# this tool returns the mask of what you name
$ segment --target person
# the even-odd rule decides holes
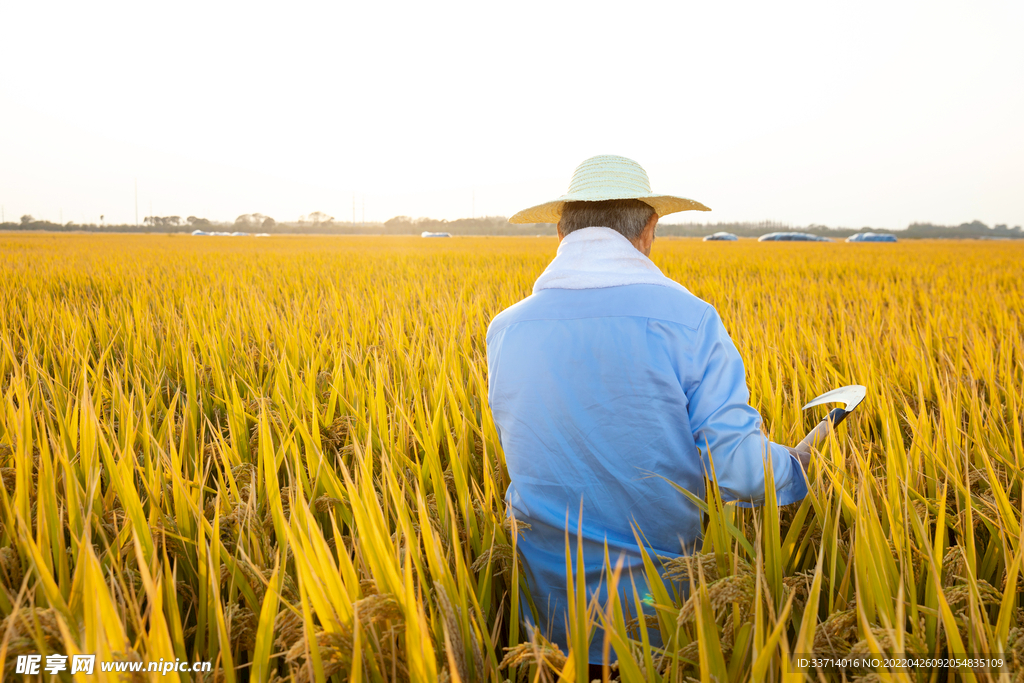
[[[683,210],[710,210],[697,201],[651,192],[648,176],[638,162],[605,154],[585,160],[575,171],[567,195],[513,215],[511,223],[557,223],[558,253],[536,281],[531,295],[496,315],[486,334],[489,380],[488,399],[511,479],[506,495],[509,514],[530,526],[517,536],[522,569],[538,613],[539,627],[549,640],[567,651],[566,533],[575,566],[577,533],[582,541],[584,575],[588,592],[605,602],[605,545],[613,568],[621,557],[624,594],[632,603],[632,580],[644,596],[642,557],[634,527],[641,533],[651,559],[692,553],[700,543],[701,511],[668,482],[674,482],[703,500],[712,464],[723,499],[748,507],[764,503],[766,465],[770,461],[779,506],[801,500],[808,492],[803,468],[809,455],[769,441],[761,429],[761,417],[749,404],[743,362],[716,309],[661,273],[649,258],[659,217]],[[599,631],[589,647],[590,664],[601,664],[603,639]]]

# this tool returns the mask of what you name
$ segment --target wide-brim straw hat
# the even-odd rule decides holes
[[[567,193],[557,199],[518,212],[509,219],[509,223],[558,223],[565,202],[602,201],[620,199],[637,199],[651,206],[660,217],[677,212],[691,210],[710,211],[711,209],[697,201],[672,195],[652,193],[647,173],[637,162],[625,157],[614,155],[600,155],[585,160],[575,170]]]

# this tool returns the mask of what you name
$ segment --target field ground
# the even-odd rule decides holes
[[[0,235],[0,670],[8,678],[20,653],[95,653],[102,659],[214,661],[213,680],[585,680],[585,647],[560,654],[510,616],[522,609],[514,542],[521,530],[505,522],[502,498],[508,481],[486,400],[485,329],[494,314],[525,296],[555,250],[554,238],[453,238],[293,237],[258,240],[152,235],[18,235]],[[778,680],[795,671],[815,680],[840,680],[840,674],[804,670],[797,656],[887,653],[1004,655],[1003,681],[1024,676],[1022,485],[1024,481],[1024,244],[964,242],[878,244],[722,243],[659,239],[651,256],[664,272],[718,308],[745,361],[753,401],[774,440],[793,444],[822,414],[799,411],[808,398],[841,384],[865,383],[869,397],[811,467],[812,496],[784,509],[741,510],[709,494],[703,554],[668,568],[673,578],[693,581],[689,599],[654,586],[657,618],[635,622],[621,603],[581,605],[570,623],[578,642],[600,637],[618,654],[621,680]],[[934,680],[932,670],[891,673],[893,680]],[[985,680],[1001,674],[960,670],[950,680]],[[890,673],[862,670],[845,675],[887,681]],[[666,648],[648,645],[651,629],[660,629]]]

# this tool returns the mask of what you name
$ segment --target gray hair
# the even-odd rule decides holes
[[[607,227],[617,231],[632,242],[636,241],[642,233],[647,223],[656,212],[651,206],[637,199],[620,199],[616,200],[565,202],[557,228],[563,237],[579,229],[590,227]]]

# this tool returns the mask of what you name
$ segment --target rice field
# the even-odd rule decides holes
[[[1,235],[0,245],[0,663],[3,680],[14,679],[17,655],[95,653],[99,659],[211,661],[210,675],[177,674],[182,681],[587,681],[586,647],[562,652],[522,626],[516,615],[533,607],[515,558],[516,539],[530,530],[506,520],[502,498],[509,481],[487,403],[485,331],[493,315],[527,295],[556,248],[554,238],[198,238],[145,235]],[[869,396],[810,466],[811,494],[799,505],[746,510],[727,504],[709,487],[703,553],[668,565],[663,584],[653,556],[648,568],[656,617],[635,620],[628,602],[592,603],[568,574],[574,643],[596,638],[619,660],[603,674],[626,681],[869,680],[1024,680],[1024,503],[1024,243],[904,242],[896,245],[711,243],[656,240],[651,258],[670,276],[718,308],[745,361],[752,400],[773,440],[793,444],[825,413],[799,407],[824,390],[851,383],[866,384]],[[813,670],[801,658],[906,654],[1001,656],[1004,668]],[[612,563],[607,581],[627,585]],[[651,647],[652,632],[659,631],[665,647]]]

